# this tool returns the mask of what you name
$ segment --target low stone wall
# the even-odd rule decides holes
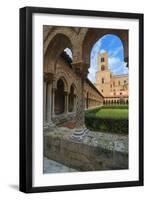
[[[56,114],[53,118],[52,116],[52,122],[53,120],[54,124],[58,125],[63,124],[69,122],[73,120],[75,120],[76,114],[77,113],[73,112],[71,113],[67,113],[69,114],[65,113],[57,115]]]
[[[120,140],[116,139],[114,139],[113,135],[111,139],[109,136],[107,140],[106,133],[104,139],[101,135],[95,136],[95,133],[91,133],[87,136],[85,137],[83,141],[79,143],[80,142],[73,141],[70,136],[69,130],[65,131],[64,129],[63,133],[60,129],[58,131],[54,131],[49,133],[44,134],[44,156],[45,156],[50,159],[54,160],[63,164],[69,167],[76,169],[80,171],[106,170],[121,169],[127,169],[128,167],[128,160],[127,143],[126,145],[127,139],[123,140],[122,139],[122,135]]]

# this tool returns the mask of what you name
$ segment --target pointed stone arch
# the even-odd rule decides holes
[[[56,77],[55,84],[55,88],[57,88],[57,84],[59,80],[62,80],[64,84],[64,92],[68,92],[69,90],[68,80],[67,82],[68,79],[66,78],[68,78],[66,74],[67,73],[61,73],[57,76]]]
[[[44,57],[44,71],[47,72],[54,73],[55,69],[55,65],[57,60],[61,54],[64,50],[66,48],[68,48],[72,50],[72,46],[73,46],[71,41],[70,38],[69,38],[65,35],[61,33],[59,33],[55,35],[49,43],[45,54]]]
[[[93,28],[89,28],[85,33],[84,37],[83,38],[83,42],[82,55],[82,59],[85,63],[89,64],[90,62],[90,53],[93,46],[96,42],[97,41],[105,35],[108,34],[112,34],[118,36],[122,42],[123,47],[124,51],[124,61],[128,63],[128,30],[122,30],[124,31],[117,29],[107,29]]]
[[[76,33],[75,32],[72,28],[68,27],[56,26],[46,26],[44,27],[45,33],[46,38],[45,36],[44,47],[44,55],[45,55],[49,45],[54,38],[58,35],[61,34],[63,35],[71,41],[69,42],[73,45],[71,46],[74,46],[74,38],[76,37]]]

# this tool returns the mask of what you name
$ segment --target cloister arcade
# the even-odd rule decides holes
[[[119,97],[117,98],[116,96],[115,100],[113,97],[113,99],[111,98],[107,98],[106,100],[106,97],[103,101],[103,105],[128,105],[129,102],[128,97],[125,97],[121,99]]]
[[[44,128],[52,127],[59,122],[62,116],[68,119],[75,119],[75,130],[74,137],[81,138],[84,134],[86,132],[86,128],[84,122],[84,110],[92,107],[96,107],[102,105],[104,100],[103,96],[87,78],[88,70],[90,63],[90,53],[93,46],[95,42],[105,34],[114,34],[118,36],[122,41],[124,49],[124,59],[128,64],[128,31],[126,30],[109,29],[89,28],[60,27],[58,26],[43,26],[43,39],[44,61],[43,65],[44,79],[43,105],[44,119]],[[69,48],[72,53],[72,59],[63,53],[65,48]]]

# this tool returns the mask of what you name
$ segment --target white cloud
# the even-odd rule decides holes
[[[114,57],[118,55],[118,53],[119,53],[123,50],[123,46],[122,45],[114,49],[110,50],[109,50],[108,54],[109,52],[109,57]]]
[[[105,49],[101,49],[100,52],[101,53],[105,53],[107,51]]]
[[[95,77],[94,73],[89,73],[88,75],[88,79],[93,83],[95,83]]]
[[[98,69],[98,60],[97,58],[98,54],[100,51],[102,44],[102,39],[104,38],[101,38],[93,47],[91,52],[90,65],[89,71],[88,78],[94,83],[96,79],[95,75]]]
[[[119,57],[109,57],[108,60],[108,64],[110,69],[113,73],[114,74],[118,74],[116,75],[123,74],[128,74],[128,68],[125,66],[128,64],[123,61],[121,61]]]

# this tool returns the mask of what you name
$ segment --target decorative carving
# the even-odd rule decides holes
[[[78,62],[76,63],[72,63],[73,68],[76,74],[82,78],[86,79],[88,72],[88,66],[89,68],[88,64],[82,62]]]
[[[48,82],[48,83],[53,81],[54,77],[54,74],[52,73],[44,73],[44,81]]]

